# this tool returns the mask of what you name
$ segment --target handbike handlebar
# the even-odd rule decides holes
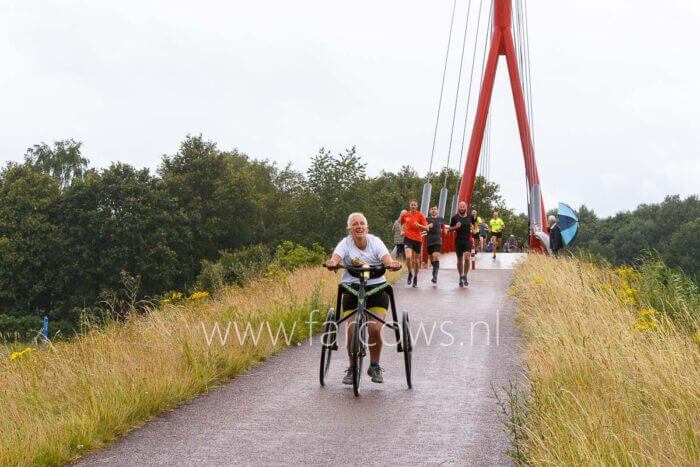
[[[334,270],[341,269],[347,270],[352,276],[358,277],[364,273],[368,274],[372,278],[381,277],[387,270],[391,270],[388,266],[382,263],[378,264],[365,264],[357,266],[349,266],[341,264],[338,264],[332,267],[327,266],[324,262],[324,267],[326,267],[330,270]]]

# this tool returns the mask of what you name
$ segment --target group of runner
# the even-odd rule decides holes
[[[496,210],[488,224],[484,223],[475,208],[469,214],[466,202],[460,202],[457,211],[451,218],[449,224],[445,223],[443,218],[439,216],[438,206],[432,206],[429,211],[427,219],[418,208],[418,202],[414,199],[409,202],[409,209],[402,211],[399,218],[394,224],[394,239],[397,257],[405,257],[408,270],[407,283],[413,287],[417,287],[417,279],[421,264],[421,256],[424,237],[428,255],[432,268],[432,283],[437,283],[440,266],[440,255],[442,251],[442,239],[444,233],[455,232],[455,251],[457,258],[457,268],[459,275],[459,287],[468,286],[469,258],[476,238],[480,238],[482,249],[485,242],[486,233],[490,233],[493,246],[493,258],[496,259],[496,251],[501,241],[505,224]]]

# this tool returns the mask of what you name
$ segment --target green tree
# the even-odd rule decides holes
[[[55,142],[52,148],[45,143],[39,144],[27,149],[25,156],[26,163],[32,166],[41,172],[50,176],[60,183],[61,188],[66,188],[73,180],[82,176],[86,170],[89,163],[88,159],[84,158],[81,153],[82,142],[77,142],[72,139],[68,139]]]
[[[300,204],[300,215],[295,216],[295,231],[303,236],[303,240],[298,242],[308,246],[317,243],[330,250],[346,232],[345,227],[348,214],[355,211],[361,211],[367,207],[370,197],[366,174],[366,164],[363,164],[354,147],[335,156],[323,148],[312,159],[308,170],[303,198]]]
[[[401,211],[408,208],[409,201],[414,198],[420,201],[423,185],[425,181],[411,166],[404,165],[396,172],[383,171],[376,177],[368,181],[368,191],[371,195],[371,201],[364,209],[372,232],[380,237],[389,245],[393,245],[392,226],[394,221],[398,218]]]
[[[57,237],[58,229],[55,219],[56,209],[60,194],[59,182],[40,172],[28,164],[7,166],[0,176],[0,314],[37,317],[51,310],[58,259]]]
[[[215,260],[220,250],[231,250],[251,243],[255,238],[257,232],[262,230],[261,219],[254,198],[254,180],[249,168],[248,157],[235,151],[223,152],[218,150],[215,143],[203,139],[201,136],[188,136],[182,143],[179,152],[172,156],[164,156],[159,171],[169,196],[174,199],[185,220],[185,224],[192,240],[182,246],[177,255],[183,260],[181,266],[192,282],[197,276],[201,259]]]
[[[683,224],[670,236],[667,248],[663,256],[666,263],[671,267],[679,267],[694,278],[696,283],[700,283],[700,240],[700,216]]]
[[[183,219],[161,182],[150,175],[148,169],[138,170],[127,164],[116,163],[101,172],[90,171],[83,180],[74,182],[66,192],[61,203],[61,248],[65,255],[58,285],[62,297],[59,306],[66,310],[84,306],[92,306],[98,301],[101,290],[118,290],[123,286],[123,272],[138,279],[141,296],[152,296],[184,284],[190,278],[183,276],[176,250],[190,240],[182,225]]]

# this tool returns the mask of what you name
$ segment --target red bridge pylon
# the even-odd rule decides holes
[[[531,203],[529,216],[531,228],[536,228],[535,234],[530,237],[530,250],[547,251],[540,236],[547,236],[546,213],[541,195],[540,184],[531,137],[530,125],[526,109],[512,29],[512,0],[495,0],[492,39],[486,65],[475,118],[459,193],[459,201],[464,201],[470,205],[487,119],[499,57],[503,54],[506,58],[521,143],[525,163],[526,175]]]

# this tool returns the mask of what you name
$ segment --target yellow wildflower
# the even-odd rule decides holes
[[[196,292],[191,295],[188,299],[188,300],[193,301],[204,299],[208,297],[209,297],[209,293],[205,291],[199,291],[201,292]]]
[[[11,355],[10,360],[14,360],[18,358],[22,357],[32,352],[35,349],[31,348],[28,347],[21,351],[19,351],[13,352]]]
[[[534,282],[536,285],[540,285],[542,282],[542,278],[539,276],[535,276],[534,278]]]
[[[656,317],[658,311],[652,308],[640,310],[639,314],[638,314],[636,323],[635,328],[640,331],[654,330],[658,328],[658,321]]]

